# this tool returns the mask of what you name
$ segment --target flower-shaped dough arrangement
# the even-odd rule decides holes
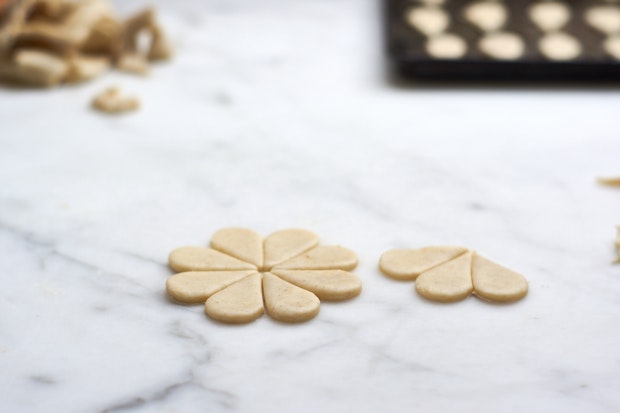
[[[264,239],[257,232],[242,228],[225,228],[216,232],[211,239],[210,247],[188,246],[175,249],[169,256],[169,266],[178,273],[167,279],[166,287],[168,294],[174,299],[183,303],[205,303],[205,312],[211,318],[228,323],[247,323],[259,318],[266,311],[274,319],[286,322],[302,322],[313,318],[319,313],[320,300],[331,301],[343,301],[359,295],[362,285],[358,277],[348,271],[356,267],[358,261],[355,252],[340,246],[319,246],[318,236],[310,231],[299,229],[286,229],[275,232]]]
[[[415,288],[418,293],[429,300],[441,302],[452,302],[462,300],[474,293],[478,296],[490,301],[503,302],[518,301],[528,293],[528,284],[523,276],[513,271],[499,265],[463,247],[447,246],[433,246],[417,249],[398,249],[390,250],[383,254],[380,260],[380,269],[385,275],[398,280],[416,280]]]

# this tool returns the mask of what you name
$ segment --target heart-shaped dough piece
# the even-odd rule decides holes
[[[523,298],[528,293],[528,284],[526,280],[522,275],[480,256],[476,253],[473,258],[472,267],[472,278],[475,294],[478,296],[492,301],[505,302],[515,301]]]
[[[471,274],[472,252],[467,252],[454,259],[422,273],[416,280],[415,287],[417,292],[429,300],[443,302],[453,302],[463,300],[473,293],[473,288]]]
[[[254,265],[260,269],[263,265],[263,241],[261,236],[253,230],[242,228],[225,228],[216,232],[211,239],[210,246],[214,249]]]
[[[232,284],[216,293],[207,299],[205,306],[205,313],[210,317],[221,322],[232,323],[245,323],[253,321],[260,317],[264,312],[261,282],[261,274],[255,273],[244,278],[237,282]]]
[[[387,251],[381,256],[379,264],[380,269],[385,275],[398,280],[414,280],[422,273],[440,264],[448,261],[466,252],[466,248],[455,246],[431,246],[417,249],[396,249]]]

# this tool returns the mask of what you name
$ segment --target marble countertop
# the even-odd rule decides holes
[[[535,87],[397,86],[388,80],[382,60],[378,5],[375,0],[293,1],[220,0],[159,6],[178,53],[173,62],[156,67],[147,79],[112,73],[90,84],[47,91],[0,89],[0,408],[7,412],[379,412],[514,412],[618,412],[620,406],[620,267],[611,265],[616,224],[620,224],[620,191],[596,185],[596,176],[620,174],[619,94],[615,87]],[[324,303],[316,319],[301,325],[282,325],[265,316],[243,327],[222,325],[205,318],[202,308],[171,304],[164,293],[168,253],[177,246],[206,244],[214,231],[225,226],[246,226],[266,235],[280,228],[299,227],[317,232],[324,244],[340,244],[357,251],[364,292],[352,302]],[[377,270],[378,258],[386,249],[436,244],[463,244],[527,276],[531,292],[523,301],[510,305],[491,305],[473,297],[452,305],[435,305],[414,294],[413,285],[384,278]],[[87,109],[92,95],[112,83],[140,96],[144,106],[138,113],[117,117],[102,116]],[[122,3],[129,10],[141,2]]]

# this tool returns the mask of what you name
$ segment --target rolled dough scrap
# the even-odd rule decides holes
[[[212,248],[234,257],[238,259],[252,264],[260,269],[263,265],[263,241],[261,236],[257,233],[249,229],[241,228],[225,228],[216,232],[213,236],[210,243]]]
[[[339,246],[318,246],[310,250],[289,260],[275,266],[274,269],[295,269],[299,270],[310,269],[316,270],[333,269],[351,270],[356,267],[358,262],[356,254],[352,251],[346,248]]]
[[[456,59],[464,56],[467,50],[467,46],[464,40],[458,35],[447,33],[449,34],[439,34],[428,39],[426,43],[426,50],[431,56],[440,59]]]
[[[169,256],[169,265],[173,270],[178,272],[191,271],[212,271],[223,270],[227,271],[242,270],[257,270],[256,266],[252,264],[244,262],[228,255],[210,248],[204,247],[199,247],[187,246],[178,248],[172,251]]]
[[[425,6],[421,7],[416,7],[409,10],[406,15],[407,23],[423,34],[430,37],[431,36],[436,35],[445,31],[449,25],[450,21],[448,14],[441,8],[429,6]]]
[[[571,17],[571,11],[567,5],[559,2],[552,1],[550,2],[535,3],[528,9],[530,18],[542,31],[557,31],[567,24]]]
[[[247,270],[243,271],[195,271],[178,273],[167,279],[166,286],[167,293],[174,299],[183,303],[199,303],[204,302],[212,295],[226,287],[256,272],[253,270]]]
[[[608,37],[605,41],[603,45],[606,52],[612,57],[617,60],[620,60],[620,35],[616,35]],[[620,179],[617,180],[620,182]]]
[[[539,41],[539,48],[543,55],[549,59],[554,60],[571,60],[577,57],[581,54],[582,48],[578,40],[574,37],[568,34],[561,32],[545,34]]]
[[[454,246],[433,246],[417,249],[396,249],[385,252],[380,258],[379,267],[384,274],[392,278],[399,280],[415,280],[421,273],[450,260],[466,252],[466,248]]]
[[[484,31],[494,31],[499,29],[506,23],[507,17],[507,12],[505,6],[499,2],[487,1],[482,1],[471,4],[465,9],[465,18],[470,22]]]
[[[525,46],[521,37],[513,33],[505,32],[493,32],[482,37],[479,42],[479,48],[486,55],[499,60],[512,60],[517,59],[522,56],[525,50]]]
[[[313,293],[321,300],[334,301],[348,300],[357,296],[362,292],[362,284],[359,278],[348,272],[341,270],[293,270],[275,269],[271,272],[284,280],[289,282]]]
[[[300,229],[285,229],[273,233],[266,238],[264,242],[264,268],[268,270],[274,267],[274,266],[299,255],[318,245],[319,239],[317,235],[309,231]]]
[[[253,321],[260,317],[264,312],[261,284],[261,274],[254,273],[223,289],[208,298],[205,304],[205,313],[210,317],[216,320],[227,323],[245,323]]]
[[[288,322],[301,322],[309,320],[313,318],[318,314],[320,306],[320,302],[316,295],[311,292],[296,286],[282,279],[271,273],[268,272],[263,275],[263,292],[267,313],[273,318],[279,321]]]
[[[620,8],[612,5],[606,6],[594,6],[587,10],[585,14],[585,19],[588,24],[599,31],[608,34],[616,33],[620,31]]]
[[[480,256],[481,255],[475,254],[472,263],[472,278],[475,294],[480,297],[493,301],[504,302],[516,301],[522,299],[528,293],[528,283],[522,275]]]
[[[473,288],[471,274],[472,252],[467,252],[454,259],[422,273],[417,279],[415,285],[416,291],[421,295],[429,300],[441,302],[453,302],[463,300],[473,293]]]

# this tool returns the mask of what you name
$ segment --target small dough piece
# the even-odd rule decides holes
[[[618,226],[617,229],[617,233],[615,242],[615,246],[617,257],[614,263],[620,263],[620,226]]]
[[[468,252],[450,261],[422,273],[417,279],[415,285],[416,291],[421,295],[429,300],[441,302],[454,302],[462,300],[466,298],[472,294],[473,290],[471,275],[472,252]]]
[[[620,35],[615,35],[609,37],[605,39],[603,46],[606,52],[612,57],[617,60],[620,60]],[[618,180],[620,183],[620,178]]]
[[[423,34],[430,37],[444,32],[448,28],[450,21],[448,14],[441,8],[429,6],[424,6],[422,7],[416,7],[409,10],[406,15],[406,20],[409,25]]]
[[[539,48],[544,56],[551,60],[571,60],[577,57],[581,54],[582,48],[578,40],[574,37],[568,34],[561,32],[551,33],[544,35],[539,42]]]
[[[263,291],[266,309],[268,314],[273,318],[278,321],[295,323],[309,320],[313,318],[318,314],[320,307],[320,302],[316,295],[311,292],[298,287],[282,279],[271,273],[265,273],[263,276]]]
[[[294,270],[274,269],[272,272],[282,279],[309,291],[315,294],[320,300],[333,301],[347,300],[358,296],[362,290],[362,284],[359,278],[351,273],[341,270]]]
[[[255,320],[261,316],[264,312],[261,282],[261,274],[256,273],[246,277],[241,280],[226,287],[208,298],[205,304],[205,313],[210,317],[216,320],[227,323],[247,323]]]
[[[458,35],[448,33],[431,37],[426,43],[426,50],[432,57],[440,59],[457,59],[463,57],[467,51],[467,46],[465,41]]]
[[[482,1],[471,4],[465,9],[465,17],[468,21],[484,31],[495,31],[501,28],[506,23],[507,17],[507,12],[505,7],[502,3],[490,1]]]
[[[606,6],[594,6],[587,10],[585,14],[585,20],[590,26],[603,33],[608,34],[616,33],[620,31],[620,8],[617,6],[610,5]]]
[[[169,256],[169,265],[173,270],[178,272],[191,271],[216,271],[257,270],[256,266],[239,260],[233,257],[207,247],[199,247],[188,246],[178,248],[172,251]]]
[[[198,271],[177,273],[169,278],[166,283],[166,289],[169,296],[178,301],[184,303],[204,303],[210,296],[228,286],[256,272],[248,269],[248,271]]]
[[[530,19],[543,31],[549,32],[559,30],[567,24],[571,17],[571,10],[566,4],[554,1],[542,2],[533,4],[528,10]]]
[[[252,264],[260,269],[263,265],[263,241],[261,236],[253,230],[242,228],[225,228],[216,232],[211,239],[210,244],[211,248],[217,250],[241,260]]]
[[[520,58],[523,54],[525,50],[525,46],[521,37],[513,33],[505,32],[496,32],[494,33],[490,33],[482,37],[479,42],[479,49],[486,55],[493,58],[501,60],[512,60]]]
[[[466,248],[454,246],[431,246],[418,249],[395,249],[387,251],[380,257],[379,268],[385,275],[398,280],[414,280],[422,273],[430,269],[448,261],[466,252]]]
[[[480,297],[491,301],[506,302],[516,301],[522,299],[528,293],[528,283],[522,275],[480,256],[476,253],[473,258],[472,267],[472,278],[475,294]]]
[[[601,184],[609,186],[620,186],[620,177],[609,177],[607,178],[598,178],[597,181]],[[620,38],[618,38],[619,42],[620,44]]]
[[[95,97],[92,102],[92,107],[97,110],[111,114],[117,114],[139,109],[139,101],[135,98],[121,95],[119,88],[112,87],[107,89]]]
[[[315,247],[319,244],[319,237],[315,234],[309,231],[300,229],[285,229],[273,233],[266,238],[264,242],[264,269],[268,271],[276,265],[299,255]]]
[[[346,248],[339,246],[319,246],[306,252],[280,264],[275,267],[276,269],[313,270],[339,269],[346,270],[352,270],[357,266],[358,260],[356,254],[352,251]]]

